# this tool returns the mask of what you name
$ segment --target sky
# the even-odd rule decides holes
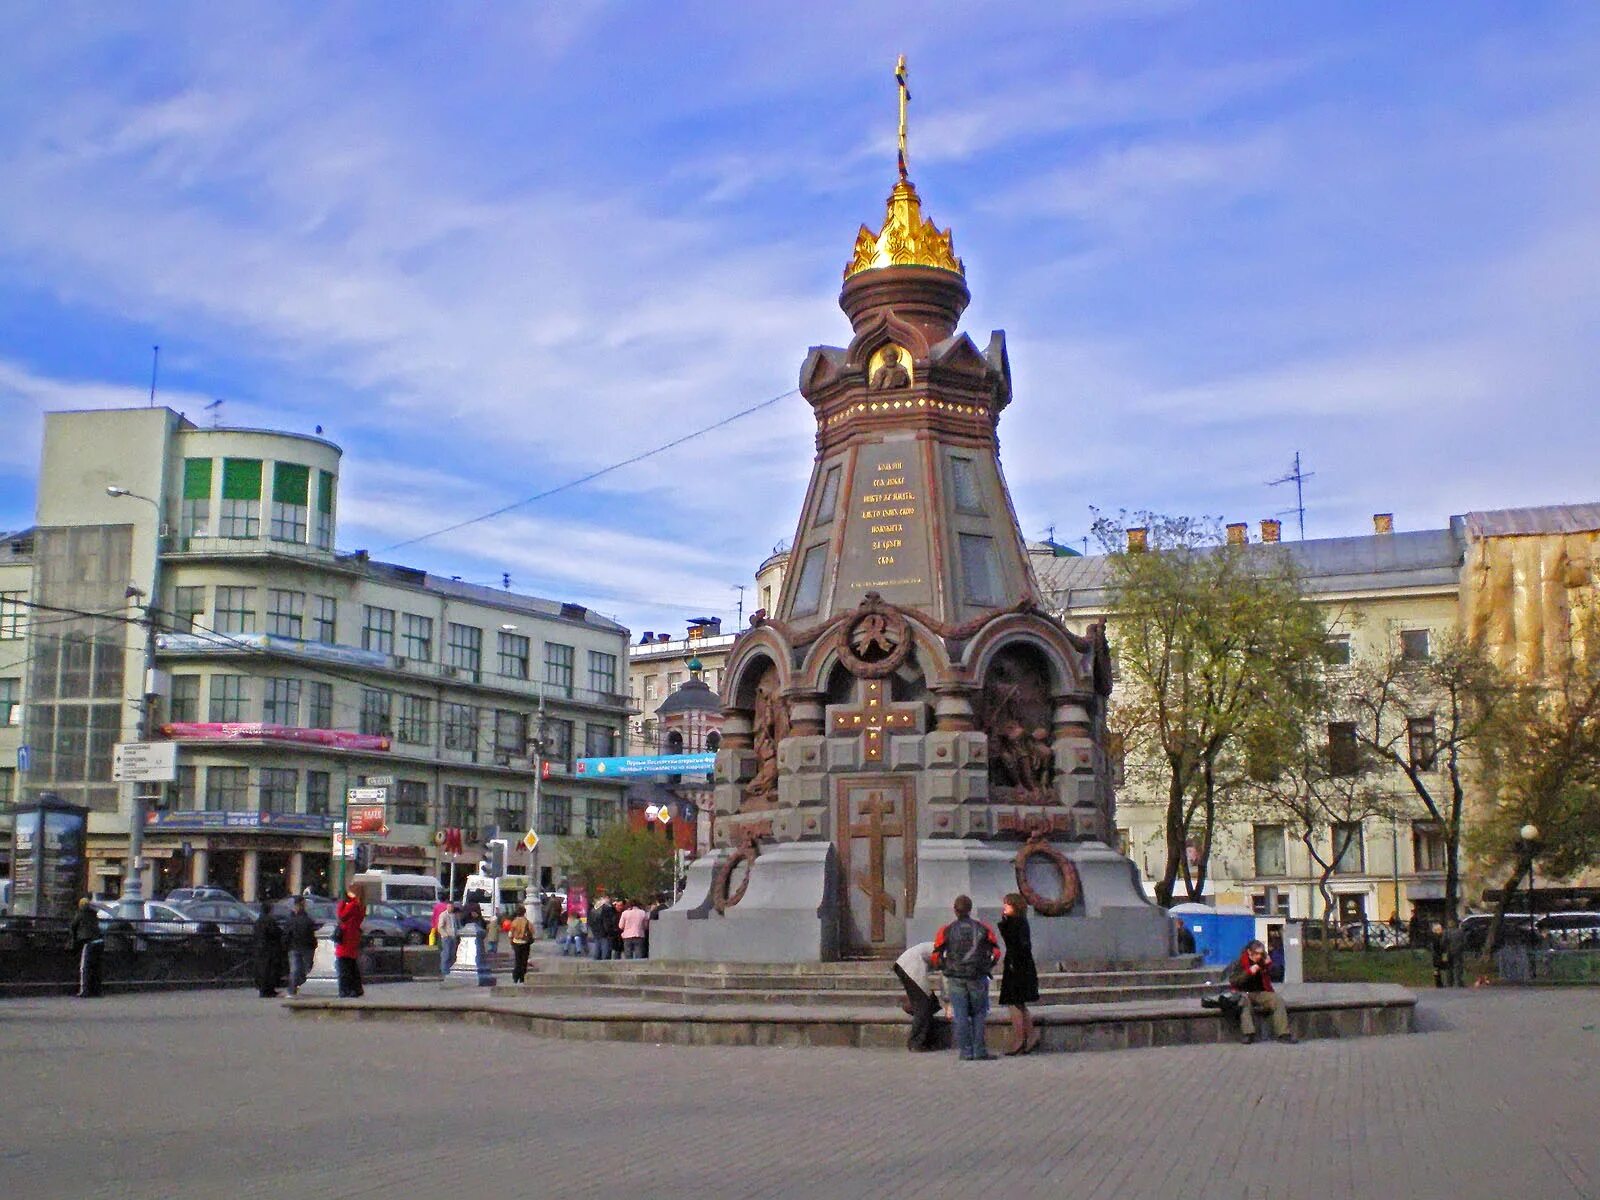
[[[1307,537],[1366,533],[1376,511],[1413,530],[1473,509],[1598,500],[1595,372],[1600,292],[1600,5],[1225,3],[591,3],[545,5],[4,4],[0,26],[0,530],[31,523],[43,411],[146,403],[153,345],[161,345],[158,399],[201,423],[216,398],[224,424],[324,431],[343,448],[339,548],[591,606],[639,629],[673,630],[695,615],[731,617],[758,562],[792,535],[813,452],[811,411],[797,394],[640,463],[453,534],[396,546],[666,443],[794,388],[808,346],[849,341],[837,291],[858,224],[878,224],[894,173],[895,55],[911,64],[910,167],[929,216],[952,229],[974,298],[963,325],[979,344],[1006,329],[1016,394],[1000,425],[1002,460],[1025,534],[1077,545],[1097,511],[1142,510],[1256,522],[1293,506],[1292,488],[1267,486],[1303,455]]]

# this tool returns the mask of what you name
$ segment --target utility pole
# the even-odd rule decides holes
[[[1274,487],[1292,482],[1296,485],[1296,504],[1294,508],[1280,511],[1280,515],[1297,514],[1298,520],[1299,540],[1305,540],[1305,508],[1303,490],[1304,481],[1315,476],[1313,472],[1303,472],[1300,453],[1297,449],[1294,455],[1292,469],[1282,477],[1268,482],[1268,486]]]
[[[734,585],[733,590],[736,590],[738,594],[738,614],[736,622],[736,631],[743,628],[743,596],[746,589],[745,585]]]
[[[535,733],[532,743],[534,754],[534,766],[532,828],[537,833],[541,824],[541,784],[544,767],[545,741],[545,685],[542,681],[539,686],[539,702]],[[538,891],[540,887],[537,846],[530,854],[530,891]]]

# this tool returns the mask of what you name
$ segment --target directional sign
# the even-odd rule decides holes
[[[388,788],[383,786],[359,786],[347,788],[346,798],[347,804],[386,804],[388,797]]]
[[[714,771],[716,755],[712,753],[674,755],[594,757],[578,758],[576,765],[576,774],[592,776],[619,777],[671,774],[706,774]]]
[[[113,779],[118,782],[169,782],[177,779],[177,745],[171,742],[159,743],[119,743],[114,746]]]
[[[522,843],[527,851],[531,851],[535,850],[539,843],[539,837],[536,831],[530,830],[523,836]]]

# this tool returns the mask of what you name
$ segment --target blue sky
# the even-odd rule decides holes
[[[953,229],[974,295],[967,330],[1007,329],[1017,394],[1001,425],[1003,459],[1027,535],[1082,536],[1093,504],[1258,521],[1292,502],[1264,484],[1305,454],[1310,536],[1363,532],[1375,510],[1417,529],[1470,509],[1600,499],[1594,383],[1600,302],[1600,6],[1472,4],[625,4],[564,1],[561,5],[7,5],[0,9],[0,497],[0,529],[30,522],[42,410],[144,402],[152,343],[162,345],[162,398],[194,417],[216,396],[229,423],[324,429],[346,449],[339,545],[378,549],[532,493],[792,388],[808,345],[849,339],[835,296],[857,224],[878,219],[893,175],[893,57],[904,51],[912,70],[911,169],[931,216]],[[792,527],[812,455],[810,410],[797,397],[708,437],[550,501],[391,556],[434,570],[584,602],[648,629],[733,609],[733,589]]]

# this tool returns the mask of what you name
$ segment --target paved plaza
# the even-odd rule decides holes
[[[951,1056],[809,1049],[701,1048],[552,1041],[461,1026],[300,1020],[244,991],[0,1002],[0,1196],[153,1198],[526,1196],[629,1198],[891,1197],[1262,1198],[1600,1197],[1600,991],[1424,994],[1418,1035],[1281,1045],[1185,1047],[958,1064]]]

